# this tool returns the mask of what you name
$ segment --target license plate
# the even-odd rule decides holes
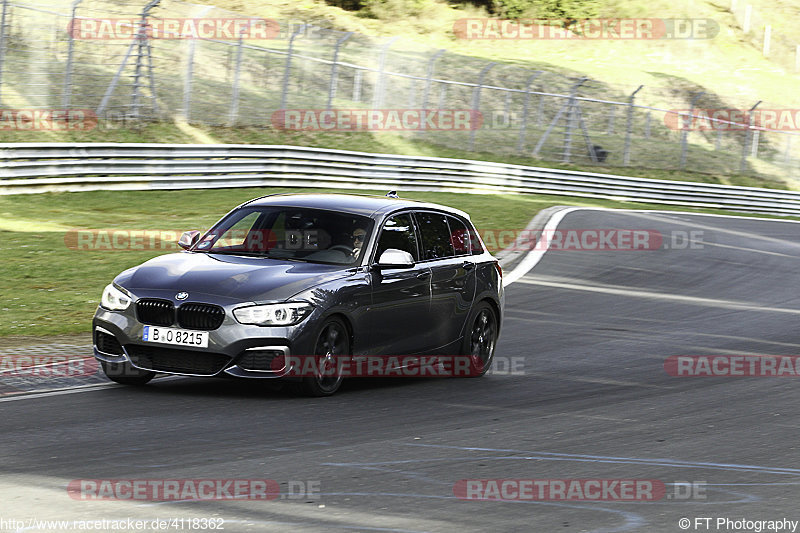
[[[173,328],[158,327],[152,326],[144,326],[142,341],[192,347],[208,348],[209,332],[201,331],[191,331]]]

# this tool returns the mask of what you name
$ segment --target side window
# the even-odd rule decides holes
[[[377,247],[377,252],[375,258],[376,262],[385,250],[390,248],[405,251],[411,254],[415,262],[419,260],[417,240],[411,215],[406,213],[395,216],[387,220],[381,232]]]
[[[471,247],[470,236],[469,232],[465,224],[460,220],[454,217],[448,217],[447,219],[449,224],[452,243],[454,247],[456,256],[464,255],[468,255],[472,253]]]
[[[431,212],[418,212],[416,215],[421,234],[422,244],[422,255],[424,260],[453,257],[455,252],[449,226],[445,215]]]

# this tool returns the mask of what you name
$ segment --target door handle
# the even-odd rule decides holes
[[[429,278],[431,275],[430,271],[424,271],[426,272],[421,272],[416,275],[416,278],[421,280]]]
[[[474,268],[475,268],[475,264],[472,262],[468,261],[464,261],[462,264],[462,268],[463,268],[466,270],[470,270]]]

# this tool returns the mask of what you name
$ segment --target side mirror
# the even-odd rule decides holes
[[[414,260],[412,255],[405,251],[390,248],[385,250],[381,255],[376,266],[380,269],[397,269],[410,268],[414,266]]]
[[[196,230],[191,230],[183,233],[178,242],[178,245],[185,250],[189,249],[197,243],[201,235],[201,232]]]

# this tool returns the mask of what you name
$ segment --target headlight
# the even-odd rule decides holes
[[[101,302],[101,306],[110,310],[124,310],[128,308],[131,302],[130,296],[115,287],[110,283],[103,291]]]
[[[249,324],[265,326],[289,326],[300,322],[310,314],[314,306],[304,302],[289,302],[286,303],[259,305],[238,308],[233,311],[234,316],[241,324]]]

